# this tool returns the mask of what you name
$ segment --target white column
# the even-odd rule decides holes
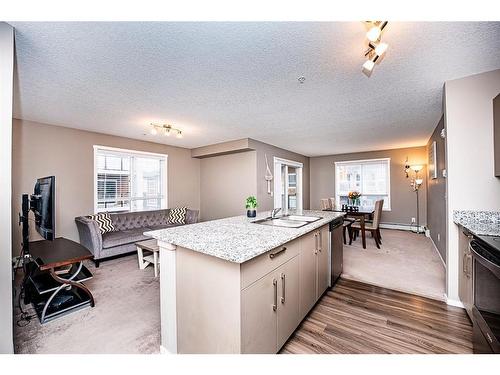
[[[177,354],[177,315],[176,276],[176,246],[169,243],[158,241],[158,245],[160,249],[160,313],[161,335],[161,342],[160,353]]]
[[[13,86],[14,37],[14,29],[6,23],[0,21],[0,174],[2,183],[0,185],[0,298],[0,353],[13,353],[13,317],[11,268],[12,250],[12,240],[11,235],[12,219],[11,215],[12,211],[11,201],[12,177],[11,169],[12,159],[12,120]]]

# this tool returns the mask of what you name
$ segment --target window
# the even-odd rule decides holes
[[[282,208],[283,212],[285,212],[290,209],[297,210],[302,210],[302,174],[303,164],[298,162],[274,157],[274,208]]]
[[[112,211],[140,211],[160,209],[166,207],[166,165],[167,155],[156,154],[98,146],[94,146],[94,158],[95,164],[94,169],[95,187],[94,200],[95,212]]]
[[[390,159],[377,159],[356,161],[336,162],[335,165],[335,186],[336,202],[339,207],[343,204],[348,204],[348,193],[351,191],[357,191],[361,192],[361,205],[367,207],[374,207],[376,201],[380,199],[384,199],[384,203],[383,210],[390,211]]]

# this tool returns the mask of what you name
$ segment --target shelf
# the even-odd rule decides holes
[[[41,295],[55,291],[61,284],[52,278],[52,276],[46,271],[37,271],[29,278],[37,293]],[[80,283],[87,281],[93,277],[92,273],[84,265],[81,270],[77,276],[72,280]],[[60,277],[66,279],[72,275],[76,270],[77,265],[73,265],[73,266],[69,273],[62,275],[57,275]]]
[[[46,294],[40,295],[32,302],[39,319],[42,324],[74,311],[88,307],[91,302],[90,297],[77,288],[74,287],[69,290],[63,290],[58,293],[49,306],[45,315],[45,319],[42,323],[42,315],[43,309],[50,295]],[[68,299],[62,303],[62,299]]]

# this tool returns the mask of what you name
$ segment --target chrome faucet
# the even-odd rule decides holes
[[[270,216],[271,218],[275,218],[277,213],[282,209],[279,207],[277,208],[275,208],[271,210]]]

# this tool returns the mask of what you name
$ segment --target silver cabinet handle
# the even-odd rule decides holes
[[[317,232],[314,234],[315,238],[315,254],[317,254],[318,250],[318,234]]]
[[[274,298],[273,311],[276,311],[277,309],[277,293],[278,295],[277,288],[277,280],[275,279],[273,279],[274,294]]]
[[[464,253],[463,258],[462,260],[463,264],[462,270],[464,274],[467,274],[466,265],[466,261],[467,255],[468,254]]]
[[[319,230],[318,234],[319,240],[319,246],[318,248],[321,253],[322,249],[322,234]]]
[[[286,276],[283,272],[281,275],[282,287],[282,292],[281,303],[284,304],[286,299]]]
[[[286,251],[287,248],[283,246],[281,249],[273,253],[270,253],[269,255],[270,259],[272,259]]]

